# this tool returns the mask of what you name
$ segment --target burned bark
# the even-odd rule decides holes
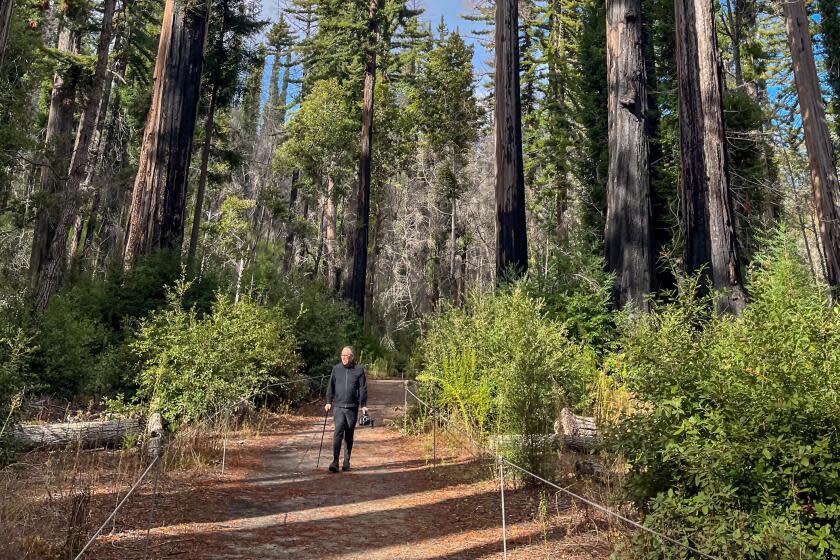
[[[87,100],[77,132],[74,150],[70,162],[67,181],[64,187],[64,196],[54,234],[49,244],[39,272],[36,295],[36,308],[42,310],[46,308],[51,298],[63,284],[66,263],[68,235],[78,216],[78,198],[81,185],[87,176],[91,147],[105,83],[113,25],[113,18],[116,0],[105,0],[104,12],[97,52],[97,60]]]
[[[58,72],[54,75],[45,136],[45,155],[41,171],[39,190],[39,200],[30,261],[30,284],[33,290],[37,290],[45,262],[56,231],[60,209],[61,193],[65,183],[73,146],[73,123],[77,109],[76,98],[79,79],[79,68],[73,64],[65,73]],[[63,19],[60,24],[57,43],[57,50],[68,53],[78,52],[78,38],[69,18],[68,7],[65,3]]]
[[[371,154],[374,107],[374,94],[376,70],[376,56],[375,43],[378,31],[377,18],[379,0],[369,0],[368,34],[369,42],[366,51],[363,93],[363,108],[361,125],[359,167],[354,221],[349,233],[349,255],[350,259],[345,286],[345,296],[354,306],[360,315],[364,317],[368,247],[368,237],[370,210],[371,170]]]
[[[616,306],[621,308],[627,305],[641,309],[647,309],[646,295],[654,291],[654,240],[652,226],[650,190],[646,78],[642,24],[642,0],[607,0],[607,65],[609,108],[609,170],[607,188],[607,212],[605,238],[608,268],[615,274],[613,297]]]
[[[496,267],[497,281],[502,281],[508,273],[517,276],[524,274],[528,266],[524,177],[522,142],[518,31],[518,4],[516,0],[498,0],[496,4],[495,59],[495,92],[496,180],[495,188],[496,208]]]
[[[677,60],[681,161],[681,175],[680,180],[682,220],[684,231],[684,268],[689,275],[701,271],[701,291],[711,288],[724,292],[717,308],[738,312],[746,303],[746,294],[742,286],[741,273],[735,246],[732,203],[726,162],[727,158],[722,111],[722,79],[711,0],[675,0],[677,32]]]
[[[144,131],[137,175],[134,184],[123,259],[125,267],[131,267],[137,257],[154,249],[180,248],[183,236],[186,186],[197,114],[206,35],[208,31],[210,0],[186,3],[174,0],[167,0],[156,62],[151,106]]]

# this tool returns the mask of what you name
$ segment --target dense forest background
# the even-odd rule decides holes
[[[374,374],[418,373],[428,397],[455,411],[474,432],[545,433],[563,404],[615,426],[613,448],[629,465],[627,492],[647,521],[723,558],[840,557],[840,434],[840,317],[834,303],[840,278],[840,188],[835,167],[840,130],[840,4],[835,0],[497,0],[479,0],[467,17],[479,23],[490,74],[476,72],[472,43],[446,24],[428,25],[417,3],[404,0],[287,0],[277,21],[265,21],[256,0],[0,0],[0,408],[4,430],[25,413],[24,400],[43,394],[119,409],[160,409],[173,428],[293,373],[320,375],[348,341]],[[672,557],[663,543],[641,536],[624,550],[641,558]],[[546,473],[540,449],[524,449],[523,460]]]

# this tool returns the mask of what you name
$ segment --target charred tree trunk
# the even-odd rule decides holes
[[[722,310],[740,311],[746,303],[735,246],[732,205],[726,162],[726,145],[722,113],[722,83],[712,5],[711,0],[675,0],[677,33],[677,60],[681,161],[681,200],[682,218],[685,235],[684,266],[687,273],[694,274],[702,269],[701,290],[706,290],[710,287],[725,292],[717,307]]]
[[[49,244],[39,274],[36,295],[36,309],[41,310],[46,308],[52,296],[56,293],[63,283],[66,264],[68,234],[77,218],[79,189],[87,175],[91,144],[95,132],[96,124],[105,82],[113,25],[113,18],[116,0],[105,0],[104,12],[97,52],[97,60],[86,103],[79,125],[66,183],[64,189],[65,194],[54,234]]]
[[[521,118],[518,31],[518,9],[517,0],[498,0],[496,4],[495,61],[495,92],[496,182],[495,186],[497,242],[496,251],[496,264],[497,282],[503,280],[507,274],[522,275],[527,271],[528,264]]]
[[[209,0],[187,4],[174,0],[167,0],[154,75],[152,101],[144,133],[136,179],[134,184],[123,259],[126,267],[130,267],[138,256],[156,248],[179,248],[183,237],[186,184],[197,114],[205,41],[209,20]]]
[[[642,0],[607,0],[607,67],[609,102],[609,169],[607,189],[607,213],[605,235],[608,268],[615,273],[613,297],[616,306],[621,308],[627,305],[647,310],[645,296],[654,290],[654,242],[652,226],[648,159],[646,74],[642,28]]]
[[[354,306],[359,314],[364,318],[366,278],[367,266],[371,179],[371,152],[374,109],[374,95],[376,68],[376,55],[375,44],[378,31],[377,18],[379,0],[369,0],[368,41],[365,63],[362,121],[361,125],[359,166],[355,214],[349,237],[349,254],[350,260],[345,287],[345,296]]]
[[[53,85],[45,134],[45,158],[41,171],[39,192],[42,198],[39,203],[34,231],[32,249],[30,260],[30,283],[33,290],[37,290],[50,246],[55,235],[60,208],[59,194],[64,186],[72,150],[72,141],[73,123],[76,110],[76,96],[79,77],[79,69],[73,66],[68,69],[66,74],[56,73],[53,79]],[[69,20],[68,9],[65,3],[64,21],[60,25],[57,43],[57,50],[72,53],[77,51],[77,38]]]
[[[787,36],[792,56],[795,81],[805,136],[811,180],[813,186],[815,206],[826,266],[826,280],[836,291],[840,281],[840,187],[834,162],[834,154],[826,121],[809,29],[809,21],[803,0],[790,0],[783,3],[785,16]]]

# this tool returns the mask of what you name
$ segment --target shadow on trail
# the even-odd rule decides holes
[[[348,500],[339,487],[333,487],[320,504],[310,504],[298,509],[288,500],[284,503],[272,501],[271,496],[265,496],[257,510],[252,508],[238,516],[228,517],[223,534],[216,529],[177,530],[178,538],[187,537],[203,543],[213,543],[216,558],[225,558],[220,552],[227,546],[240,549],[267,543],[282,544],[292,538],[297,544],[306,543],[307,557],[335,553],[335,534],[343,534],[341,548],[344,554],[363,552],[375,555],[377,550],[403,546],[416,557],[418,542],[443,539],[463,533],[492,529],[502,531],[498,492],[494,489],[478,490],[473,494],[423,503],[424,497],[421,493],[405,503],[388,504],[385,508],[307,520],[284,522],[284,513],[304,513],[308,507],[326,508],[325,513],[331,513],[330,508],[357,502],[361,507],[365,502],[383,498],[383,494],[398,495],[400,491],[376,492],[377,486],[393,483],[385,481],[394,475],[372,473],[354,477],[347,476],[344,481],[361,478],[372,489],[366,500]],[[506,500],[512,507],[507,519],[509,525],[531,522],[536,511],[535,507],[521,507],[534,504],[535,493],[532,488],[506,491]],[[439,558],[477,558],[486,553],[502,549],[499,541]],[[417,475],[402,475],[407,478],[401,486],[408,494],[417,482]],[[281,550],[273,551],[272,558],[301,557],[298,552]],[[448,483],[443,475],[435,483],[444,489]],[[428,486],[429,480],[423,475],[422,483]],[[426,486],[423,490],[433,491],[434,487]],[[452,464],[451,470],[464,467]],[[325,486],[315,482],[322,492]],[[155,541],[166,541],[156,535]],[[535,540],[541,538],[537,530]]]

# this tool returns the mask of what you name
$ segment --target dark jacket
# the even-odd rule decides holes
[[[331,373],[326,395],[327,402],[343,408],[367,407],[367,385],[364,367],[351,362],[347,367],[340,362],[334,366]]]

